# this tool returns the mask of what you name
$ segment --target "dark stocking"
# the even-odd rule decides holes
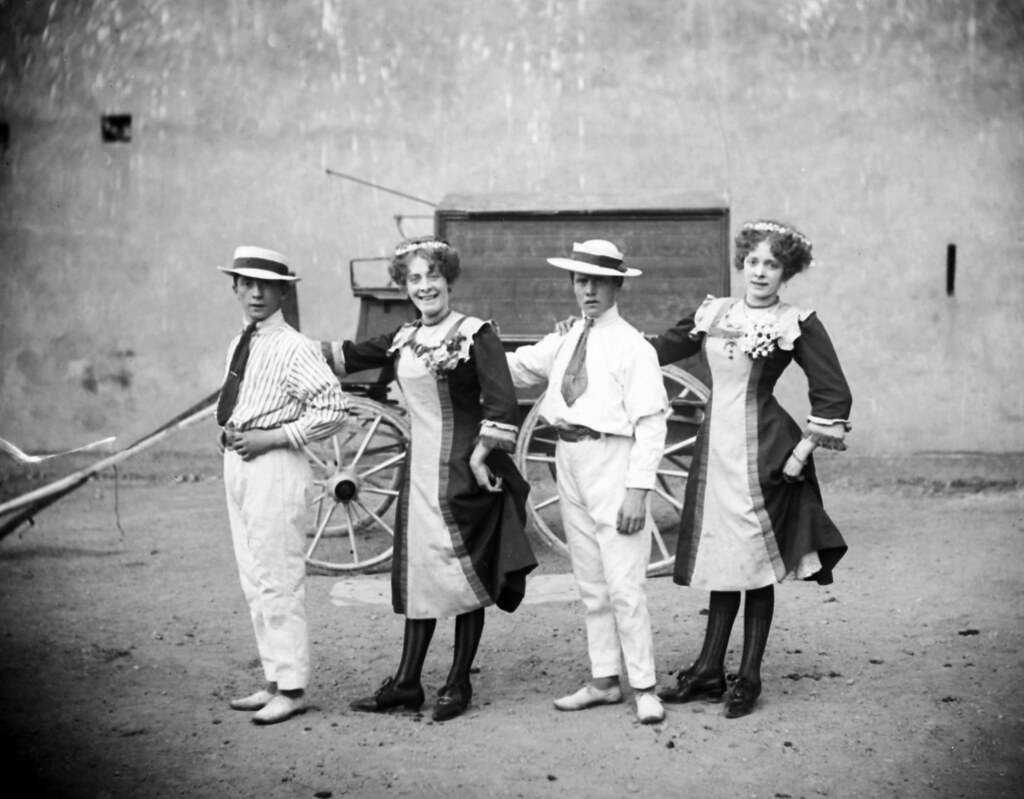
[[[760,669],[773,617],[774,603],[774,585],[769,585],[762,588],[746,592],[744,615],[744,638],[742,658],[739,672],[739,676],[759,685],[761,677]]]
[[[710,595],[707,629],[700,655],[692,668],[693,674],[701,676],[716,676],[724,674],[724,661],[730,635],[734,621],[738,612],[741,598],[739,591],[712,591]]]
[[[396,684],[400,687],[410,688],[419,685],[425,659],[436,625],[436,619],[407,619],[405,622],[403,648],[402,656],[395,679]]]
[[[456,616],[453,663],[447,681],[448,685],[464,684],[469,683],[471,667],[475,658],[483,630],[485,617],[483,608]]]

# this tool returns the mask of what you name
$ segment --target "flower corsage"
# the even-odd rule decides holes
[[[425,347],[417,344],[413,347],[414,353],[435,378],[441,378],[445,376],[455,368],[461,360],[465,360],[468,348],[466,337],[460,333],[450,339],[446,339],[436,346]]]
[[[766,357],[777,348],[777,344],[781,331],[775,320],[752,322],[739,338],[738,345],[740,350],[747,354],[753,360]]]

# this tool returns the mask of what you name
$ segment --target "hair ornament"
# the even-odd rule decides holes
[[[790,226],[767,220],[758,220],[760,221],[748,222],[743,225],[742,229],[746,231],[754,231],[772,233],[791,236],[796,239],[804,246],[809,249],[812,247],[811,242],[806,236]]]
[[[395,257],[401,256],[419,250],[426,250],[430,251],[447,249],[451,246],[446,241],[438,239],[430,239],[423,241],[409,241],[403,242],[397,245],[394,252]]]

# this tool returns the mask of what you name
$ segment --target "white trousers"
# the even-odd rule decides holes
[[[650,556],[652,521],[649,510],[643,531],[632,535],[621,535],[615,523],[625,495],[625,479],[632,440],[621,436],[559,443],[556,450],[557,482],[562,520],[577,586],[586,610],[586,626],[589,656],[593,678],[619,676],[624,659],[629,683],[635,689],[650,689],[656,684],[652,631],[644,585]]]
[[[300,450],[274,449],[247,462],[231,451],[225,451],[224,478],[228,513],[234,551],[243,593],[248,604],[265,678],[283,690],[306,689],[310,673],[310,649],[306,616],[304,547],[308,514],[307,491],[312,479],[311,468]]]

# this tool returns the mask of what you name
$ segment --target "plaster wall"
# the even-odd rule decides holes
[[[239,243],[263,244],[287,253],[298,271],[302,329],[313,337],[351,335],[358,308],[348,288],[347,259],[385,254],[397,238],[396,213],[409,233],[428,231],[430,206],[326,174],[332,168],[438,203],[449,192],[714,192],[728,197],[734,227],[755,215],[791,220],[815,242],[817,266],[787,286],[786,299],[815,307],[832,335],[855,392],[853,443],[861,454],[898,454],[926,450],[1024,451],[1024,394],[1016,343],[1024,339],[1024,236],[1024,14],[1019,3],[942,0],[674,0],[219,0],[84,0],[56,3],[0,0],[0,206],[0,407],[0,434],[34,450],[74,444],[97,434],[140,435],[216,388],[221,378],[225,347],[240,323],[227,278],[215,270]],[[101,142],[100,116],[131,113],[131,142]],[[788,406],[802,414],[804,383],[794,374],[781,389]],[[957,246],[956,290],[946,296],[947,245]]]

